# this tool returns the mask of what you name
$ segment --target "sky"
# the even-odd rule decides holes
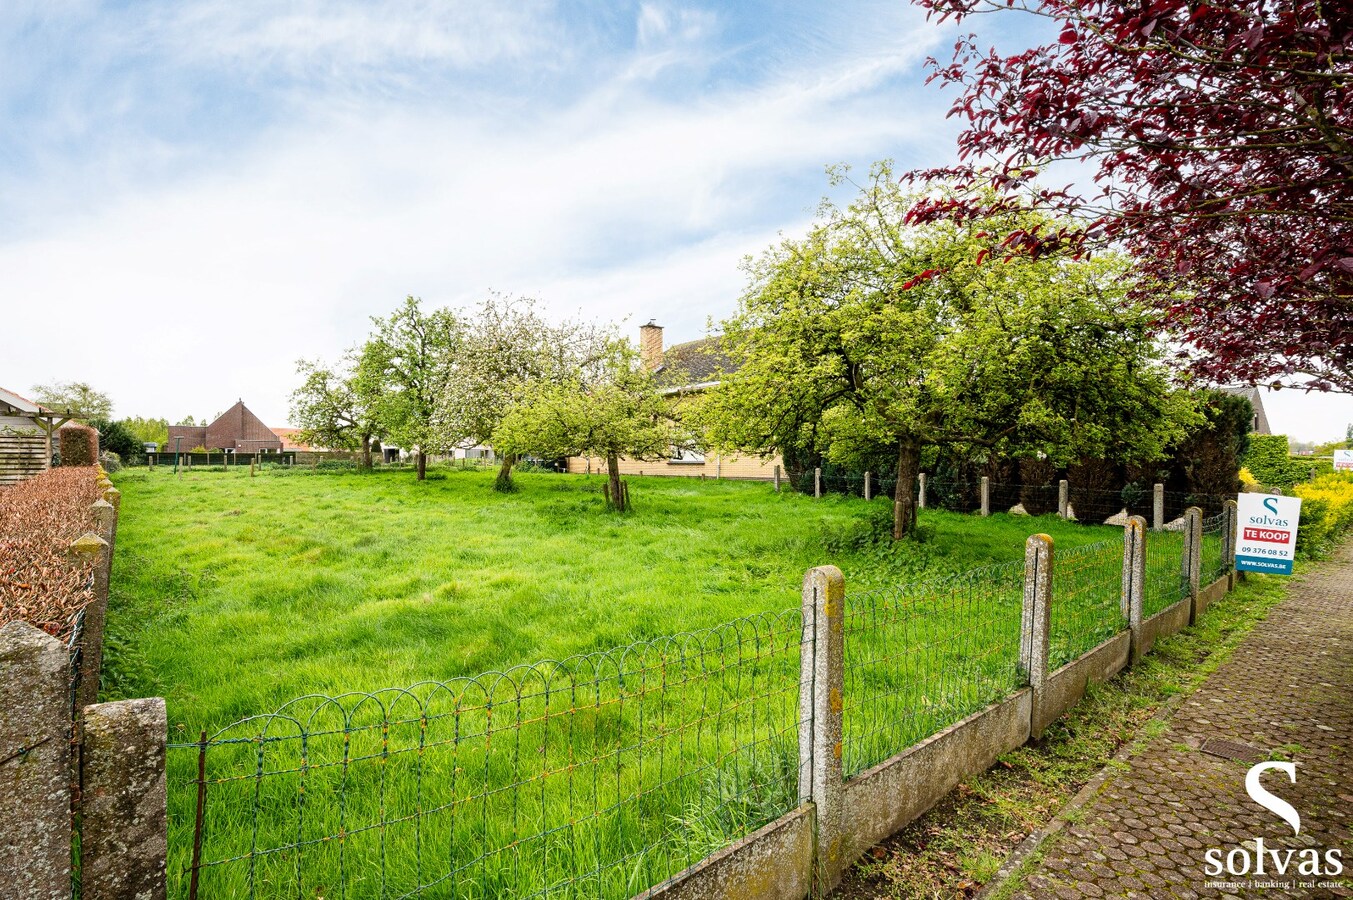
[[[907,2],[535,2],[200,0],[112,3],[77,0],[7,0],[0,8],[0,336],[0,385],[23,394],[35,384],[83,380],[112,395],[116,416],[211,417],[241,398],[270,425],[285,425],[298,358],[334,360],[410,294],[433,306],[469,307],[492,291],[538,298],[551,314],[618,323],[626,333],[655,318],[669,342],[693,339],[733,311],[746,282],[740,260],[807,228],[828,186],[825,166],[846,162],[862,174],[875,159],[892,158],[901,169],[952,163],[956,122],[946,118],[950,94],[925,82],[927,55],[946,59],[958,30],[934,24]],[[1302,440],[1339,438],[1353,418],[1353,398],[1283,392],[1266,403],[1275,428]],[[1004,17],[982,39],[1006,48],[1032,39],[1025,26]]]

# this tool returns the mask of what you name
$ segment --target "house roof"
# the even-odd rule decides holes
[[[655,370],[659,381],[671,389],[707,387],[717,383],[719,373],[735,371],[736,367],[721,346],[721,336],[718,335],[674,345],[664,351],[661,366]]]
[[[181,438],[191,446],[205,446],[211,449],[230,449],[250,452],[265,449],[281,450],[283,444],[279,437],[239,401],[209,425],[203,426],[169,426],[169,439]]]
[[[14,413],[29,415],[51,415],[52,411],[18,394],[0,387],[0,407],[6,407]]]
[[[1218,389],[1226,393],[1246,398],[1250,401],[1254,412],[1254,418],[1252,424],[1252,432],[1258,434],[1272,434],[1271,429],[1266,413],[1261,392],[1256,386],[1238,385],[1231,386],[1220,386]]]
[[[315,449],[312,445],[295,440],[295,436],[302,430],[298,428],[288,427],[274,427],[270,430],[281,440],[283,450],[309,451]]]

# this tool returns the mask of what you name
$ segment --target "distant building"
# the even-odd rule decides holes
[[[215,451],[222,450],[243,453],[280,453],[283,449],[283,441],[254,414],[240,400],[208,426],[191,426],[175,425],[168,427],[169,436],[165,448],[165,452],[186,451],[199,447]]]
[[[1272,433],[1266,413],[1260,389],[1254,386],[1245,386],[1226,386],[1219,389],[1229,394],[1243,397],[1251,402],[1253,409],[1253,416],[1251,424],[1251,433],[1263,435],[1267,435]]]
[[[640,327],[639,351],[644,365],[654,372],[663,394],[670,396],[698,394],[718,385],[719,372],[733,371],[734,365],[722,350],[720,337],[714,336],[665,347],[662,327],[652,320]],[[704,452],[703,448],[673,447],[667,460],[643,461],[620,458],[620,472],[625,475],[654,475],[769,480],[782,462],[778,455],[769,459]],[[606,459],[598,457],[569,457],[566,470],[571,473],[605,473]]]

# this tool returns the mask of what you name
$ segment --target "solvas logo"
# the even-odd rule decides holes
[[[1261,836],[1253,841],[1253,848],[1246,845],[1235,848],[1226,853],[1220,848],[1209,848],[1204,855],[1207,876],[1303,876],[1307,878],[1333,878],[1342,875],[1344,869],[1339,849],[1320,850],[1315,848],[1299,850],[1267,848]],[[1291,783],[1296,784],[1296,764],[1291,762],[1271,761],[1252,766],[1246,776],[1245,785],[1249,798],[1288,824],[1296,835],[1300,835],[1301,823],[1300,815],[1292,805],[1264,788],[1259,777],[1269,769],[1284,772]],[[1253,882],[1251,886],[1291,886],[1290,883],[1274,882],[1262,885]],[[1301,886],[1314,887],[1314,883],[1303,882]]]

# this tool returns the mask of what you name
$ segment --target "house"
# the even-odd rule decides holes
[[[1267,435],[1272,433],[1264,406],[1260,389],[1254,386],[1245,386],[1229,386],[1218,388],[1226,393],[1243,397],[1251,402],[1254,414],[1251,426],[1251,434]]]
[[[54,412],[16,393],[0,388],[0,486],[14,483],[36,475],[50,468],[53,452],[53,436],[57,428],[69,421],[70,416]]]
[[[176,425],[168,427],[169,436],[164,449],[168,452],[185,452],[198,447],[204,447],[209,450],[245,453],[280,453],[284,447],[281,439],[254,414],[240,400],[208,426],[190,426]]]
[[[732,370],[732,362],[721,350],[718,336],[714,336],[665,347],[662,327],[651,320],[640,328],[640,355],[644,365],[654,372],[664,394],[671,396],[697,394],[718,385],[719,373]],[[779,456],[769,459],[704,452],[688,448],[674,447],[668,459],[656,461],[619,460],[621,475],[652,475],[759,480],[772,480],[776,467],[783,467]],[[569,457],[566,470],[571,473],[597,473],[606,471],[606,460],[601,457]]]

